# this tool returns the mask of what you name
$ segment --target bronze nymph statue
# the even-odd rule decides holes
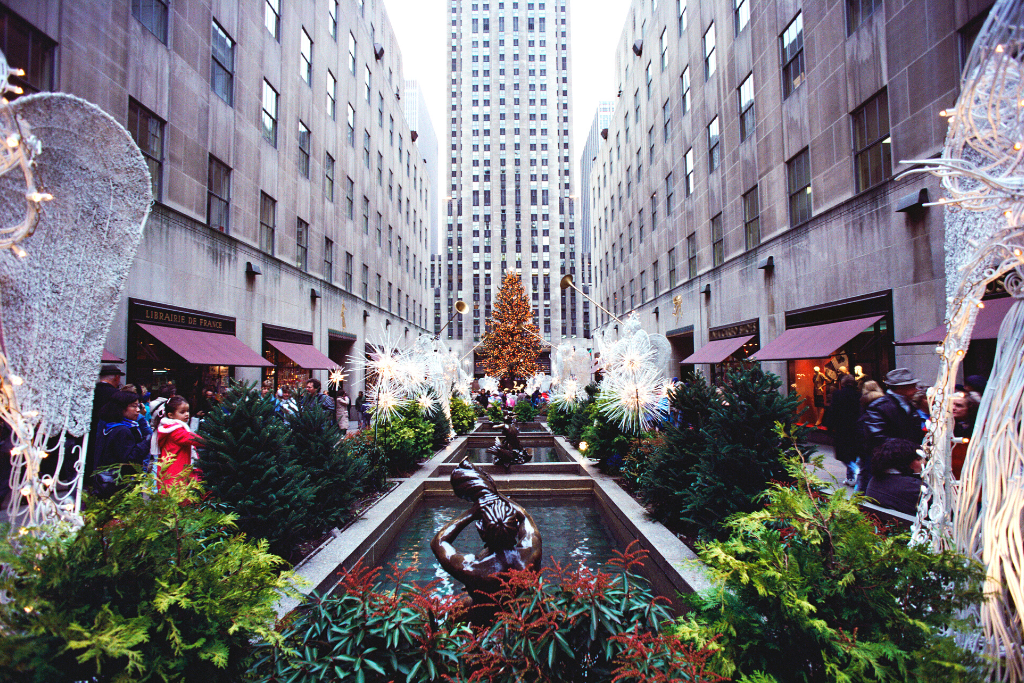
[[[492,446],[488,447],[486,452],[491,455],[494,464],[503,467],[506,472],[510,472],[512,465],[518,465],[532,460],[532,455],[522,447],[518,437],[518,429],[515,424],[514,412],[506,409],[503,413],[505,420],[501,428],[502,437],[495,437],[495,442]]]
[[[463,460],[451,474],[451,483],[456,496],[472,503],[470,509],[444,526],[431,541],[431,548],[441,565],[451,576],[464,584],[474,606],[486,605],[490,601],[486,594],[492,594],[500,588],[499,574],[510,569],[528,569],[539,570],[542,556],[541,536],[531,515],[520,505],[498,492],[494,480],[467,460]],[[456,539],[463,530],[474,521],[483,544],[483,549],[476,554],[461,552],[454,545]],[[483,613],[477,610],[478,618]]]

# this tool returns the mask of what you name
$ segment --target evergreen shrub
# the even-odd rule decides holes
[[[801,399],[798,395],[784,396],[778,392],[782,383],[778,376],[761,370],[759,366],[747,366],[728,374],[721,390],[709,385],[700,374],[694,374],[674,386],[670,400],[678,411],[680,426],[666,429],[663,448],[656,449],[640,481],[642,497],[649,506],[654,517],[673,530],[704,537],[716,537],[722,535],[724,519],[737,512],[750,512],[760,507],[758,496],[773,480],[786,481],[789,476],[782,457],[793,452],[792,444],[778,436],[775,424],[793,425]],[[807,431],[802,428],[793,428],[792,435],[800,440]]]
[[[532,421],[537,417],[538,411],[537,409],[530,400],[526,399],[527,400],[520,400],[515,404],[514,411],[516,421],[523,423]]]
[[[494,402],[489,403],[487,410],[488,419],[495,424],[502,424],[504,420],[502,409],[502,402],[499,397],[499,400]]]
[[[0,574],[0,587],[12,600],[0,603],[0,681],[39,682],[170,680],[238,681],[255,640],[276,644],[281,639],[273,629],[280,592],[295,594],[290,574],[279,572],[284,560],[269,553],[266,540],[248,541],[234,528],[234,516],[197,501],[203,493],[195,482],[171,488],[167,494],[153,495],[149,480],[134,476],[131,486],[108,499],[92,500],[83,513],[84,526],[77,531],[37,539],[29,535],[9,537],[9,528],[0,529],[0,560],[7,569]]]
[[[475,427],[477,414],[473,406],[454,394],[451,399],[451,416],[452,426],[457,435],[469,434]]]
[[[699,554],[718,586],[710,593],[691,599],[695,611],[680,621],[677,632],[684,640],[716,650],[712,665],[720,673],[736,680],[784,683],[906,683],[982,681],[979,658],[956,647],[945,629],[963,627],[956,619],[957,612],[982,598],[983,569],[976,563],[949,551],[933,555],[924,545],[910,544],[908,535],[881,536],[857,506],[862,497],[849,498],[843,489],[827,495],[818,492],[824,484],[806,472],[802,458],[794,454],[784,462],[793,485],[775,484],[766,494],[766,508],[734,516],[726,524],[729,538],[700,546]]]
[[[435,425],[424,416],[420,407],[414,403],[408,403],[399,409],[398,416],[389,423],[378,426],[374,430],[383,450],[388,475],[395,476],[406,474],[416,469],[420,462],[429,458],[433,452],[432,446],[435,433]]]
[[[564,410],[558,407],[550,406],[547,415],[547,423],[551,431],[555,434],[566,436],[573,415],[575,411],[571,408]]]

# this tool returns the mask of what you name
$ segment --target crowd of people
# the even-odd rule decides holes
[[[863,379],[859,381],[851,375],[844,375],[826,408],[823,422],[832,437],[835,457],[846,466],[845,484],[885,507],[915,515],[922,485],[919,475],[923,462],[918,451],[927,430],[928,408],[927,389],[908,368],[897,368],[885,374],[884,389],[876,381]],[[966,378],[964,385],[958,387],[952,403],[954,425],[953,472],[958,477],[986,381],[981,376],[973,375]]]
[[[528,394],[522,386],[517,389],[490,392],[486,390],[480,390],[473,399],[486,410],[491,404],[496,403],[503,408],[513,409],[519,401],[528,401],[537,409],[550,398],[546,392],[541,392],[539,388],[534,390],[532,394]]]

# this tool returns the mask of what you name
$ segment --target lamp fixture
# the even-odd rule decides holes
[[[315,288],[311,288],[310,295],[311,301],[322,298],[322,294]]]
[[[258,265],[253,264],[250,260],[250,262],[246,262],[245,274],[248,276],[256,276],[262,274],[261,270]]]
[[[757,267],[759,269],[768,271],[774,269],[774,259],[772,255],[769,255],[759,260]]]
[[[711,288],[710,284],[706,284],[698,291],[706,297],[711,297]]]

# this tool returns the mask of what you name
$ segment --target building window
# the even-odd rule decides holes
[[[368,266],[364,264],[362,267],[362,298],[367,301],[369,301],[368,291],[369,275],[369,271]]]
[[[669,287],[670,289],[675,287],[677,282],[676,273],[676,265],[675,248],[668,250],[668,273]]]
[[[364,77],[365,99],[368,105],[371,101],[372,81],[372,75],[369,67],[365,65],[364,70]]]
[[[653,296],[657,296],[659,292],[659,287],[660,283],[659,276],[659,262],[656,260],[652,265],[652,284],[653,290],[652,292]]]
[[[742,196],[742,202],[744,218],[744,228],[746,249],[749,250],[759,245],[760,241],[759,208],[758,188],[755,186]]]
[[[260,218],[260,249],[270,255],[274,255],[276,220],[276,201],[265,193],[261,193]]]
[[[348,104],[347,115],[347,140],[350,146],[354,147],[355,114],[354,107],[350,104]]]
[[[861,24],[873,14],[876,9],[882,6],[882,0],[846,0],[847,20],[847,29],[848,35],[852,34]]]
[[[859,192],[875,185],[891,176],[891,139],[889,131],[887,93],[884,89],[852,114],[853,131],[854,135],[856,189]]]
[[[154,201],[161,201],[163,144],[165,122],[133,99],[129,99],[128,129],[143,155],[150,173]]]
[[[671,124],[671,107],[670,100],[666,100],[663,105],[663,140],[666,144],[669,141]]]
[[[332,38],[336,40],[337,38],[337,32],[338,22],[337,18],[338,12],[338,0],[328,0],[329,26],[329,32]]]
[[[382,278],[380,274],[376,274],[376,304],[379,308],[381,306]]]
[[[781,39],[783,90],[783,98],[787,98],[804,81],[804,62],[802,24],[802,13],[798,13],[794,19],[783,32]]]
[[[704,35],[703,39],[705,74],[705,80],[709,79],[715,73],[717,60],[716,53],[715,27],[713,21]]]
[[[311,85],[312,69],[312,60],[313,42],[304,28],[300,32],[300,54],[299,73],[300,77],[307,85]]]
[[[689,197],[694,193],[694,155],[692,147],[684,154],[685,192],[685,196]]]
[[[350,31],[348,49],[349,61],[349,69],[352,75],[356,75],[356,41],[353,34]]]
[[[234,42],[217,22],[213,20],[212,25],[211,85],[213,92],[229,105],[233,105]]]
[[[308,249],[309,227],[308,223],[301,218],[297,218],[296,241],[296,266],[303,271],[308,271]]]
[[[662,31],[660,38],[661,69],[663,72],[667,67],[667,51],[668,47],[667,28]]]
[[[230,177],[231,169],[210,154],[208,169],[208,195],[207,210],[208,226],[224,233],[228,233],[229,223]]]
[[[280,0],[264,0],[264,20],[265,26],[274,39],[279,39],[280,35]]]
[[[738,90],[739,106],[740,132],[740,138],[741,142],[747,139],[753,132],[755,127],[754,98],[754,90],[752,72],[741,84]]]
[[[686,0],[676,0],[678,19],[678,32],[679,36],[682,36],[687,27],[687,4]]]
[[[722,214],[720,213],[711,219],[711,230],[712,248],[713,266],[720,266],[724,261],[724,239]]]
[[[132,10],[133,16],[162,42],[166,44],[167,40],[168,18],[168,3],[163,0],[132,0]]]
[[[263,84],[262,123],[262,133],[264,138],[272,145],[276,148],[277,144],[278,110],[279,94],[265,79]]]
[[[310,171],[310,130],[300,119],[298,131],[298,150],[299,154],[298,165],[300,174],[305,178],[309,179]]]
[[[734,0],[734,21],[735,33],[738,34],[748,25],[750,16],[749,13],[749,0]]]
[[[690,71],[689,66],[685,66],[681,75],[682,105],[681,115],[685,115],[690,109]]]
[[[24,70],[25,76],[9,75],[9,82],[18,86],[26,93],[54,90],[54,56],[56,44],[46,36],[24,20],[0,6],[0,48],[10,66]],[[8,94],[8,99],[13,99],[14,94]]]
[[[352,291],[352,284],[354,259],[353,254],[346,252],[345,263],[345,269],[343,277],[343,286],[346,291]]]
[[[346,218],[354,220],[354,182],[351,178],[346,177],[345,189],[346,197]]]
[[[666,177],[665,182],[665,187],[666,195],[665,206],[666,216],[671,216],[673,212],[674,192],[673,174],[669,173]]]
[[[692,232],[687,238],[687,260],[688,278],[691,279],[695,278],[697,274],[697,255],[696,234]]]
[[[791,225],[796,226],[810,219],[812,211],[812,193],[809,163],[809,150],[805,148],[791,159],[787,164],[790,218]]]
[[[716,170],[720,163],[720,142],[719,119],[716,115],[708,125],[707,130],[708,140],[709,168],[708,172],[710,173]]]
[[[334,159],[329,153],[325,153],[325,161],[324,168],[325,172],[324,191],[325,196],[328,201],[333,202],[334,200],[335,163]]]
[[[991,7],[974,18],[958,31],[959,65],[959,71],[962,72],[965,67],[971,51],[983,26],[987,18]]]
[[[364,130],[364,152],[363,156],[364,160],[364,166],[368,171],[371,167],[370,137],[369,131]]]
[[[324,279],[329,283],[333,283],[334,244],[333,240],[325,237],[324,246]]]

